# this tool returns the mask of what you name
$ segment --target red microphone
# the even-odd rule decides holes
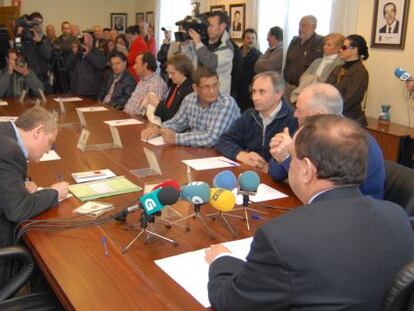
[[[160,188],[171,187],[173,188],[180,193],[181,189],[180,185],[174,180],[170,179],[168,179],[164,181],[155,186],[152,190],[152,191],[157,189]]]

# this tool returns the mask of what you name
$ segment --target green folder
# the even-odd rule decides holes
[[[118,176],[112,178],[78,184],[70,185],[68,190],[79,199],[82,201],[94,200],[99,198],[139,191],[143,189],[142,188],[134,184],[127,179],[123,176]]]

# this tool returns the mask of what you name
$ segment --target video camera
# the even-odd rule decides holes
[[[23,30],[20,36],[25,42],[30,42],[33,40],[34,36],[33,31],[33,27],[38,26],[40,23],[26,14],[20,17],[16,20],[15,25],[16,29],[19,27],[23,27]]]
[[[193,17],[188,15],[186,18],[175,23],[176,26],[182,26],[186,32],[180,31],[174,33],[176,42],[182,42],[191,39],[188,33],[189,30],[192,29],[197,32],[200,36],[203,43],[208,44],[208,34],[207,30],[208,26],[208,13],[202,13],[197,16]]]

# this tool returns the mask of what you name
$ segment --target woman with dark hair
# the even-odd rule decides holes
[[[346,37],[340,51],[340,58],[346,63],[333,69],[326,82],[335,86],[341,94],[344,102],[343,115],[360,123],[362,127],[367,127],[367,120],[363,109],[361,105],[365,95],[368,85],[369,75],[362,61],[367,59],[369,57],[368,48],[365,40],[361,35],[353,34]]]
[[[99,101],[114,107],[122,111],[126,103],[134,90],[136,86],[135,80],[131,74],[127,71],[127,59],[124,54],[114,50],[110,57],[110,65],[112,70],[106,77],[103,82],[97,99]]]

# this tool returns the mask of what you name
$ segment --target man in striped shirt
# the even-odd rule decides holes
[[[206,67],[199,67],[193,75],[194,84],[193,85],[194,92],[189,94],[184,100],[177,114],[171,119],[161,124],[161,127],[155,126],[146,129],[141,132],[141,138],[145,140],[161,135],[166,143],[198,147],[213,147],[216,143],[221,134],[227,131],[233,123],[240,115],[240,111],[235,101],[232,97],[220,93],[219,90],[220,85],[218,75],[213,69]]]

